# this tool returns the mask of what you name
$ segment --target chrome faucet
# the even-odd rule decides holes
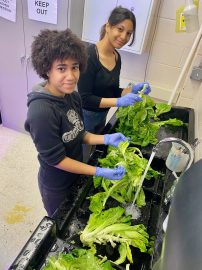
[[[200,141],[197,139],[196,138],[192,144],[190,144],[179,138],[172,137],[168,137],[168,138],[163,139],[156,144],[153,148],[152,150],[155,154],[157,152],[160,145],[164,143],[170,143],[175,142],[182,145],[183,147],[180,149],[181,153],[185,154],[189,154],[189,158],[185,164],[186,165],[182,171],[182,173],[188,169],[191,165],[194,159],[194,151],[195,147],[199,144]],[[175,177],[175,179],[171,187],[167,192],[165,195],[164,202],[166,206],[172,199],[174,194],[175,188],[178,182],[178,180],[180,176],[178,177],[174,170],[173,172],[172,172]],[[164,233],[166,231],[168,219],[169,214],[168,214],[164,221],[163,226]]]
[[[181,144],[185,149],[184,148],[183,153],[187,154],[188,152],[189,156],[189,160],[188,160],[186,168],[183,170],[185,171],[190,167],[194,159],[194,148],[198,145],[199,141],[198,139],[195,139],[194,143],[191,145],[183,140],[179,138],[172,137],[168,137],[168,138],[163,139],[156,144],[153,148],[152,150],[153,152],[157,152],[160,145],[164,143],[175,142]]]

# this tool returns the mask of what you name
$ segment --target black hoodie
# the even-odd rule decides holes
[[[81,100],[79,94],[75,90],[72,94],[61,97],[52,96],[47,90],[44,89],[45,82],[36,86],[28,96],[28,108],[27,119],[25,123],[25,130],[30,133],[34,143],[38,152],[38,157],[40,164],[39,180],[42,184],[51,189],[62,189],[71,185],[74,180],[79,176],[53,167],[65,158],[65,156],[82,162],[83,156],[82,149],[83,137],[85,133],[82,118]]]

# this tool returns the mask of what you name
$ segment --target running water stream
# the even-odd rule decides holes
[[[136,207],[135,204],[136,201],[142,186],[144,180],[149,168],[154,157],[156,153],[156,151],[152,151],[151,155],[148,162],[144,172],[142,176],[137,190],[135,194],[134,200],[133,200],[132,204],[128,205],[126,208],[126,213],[127,215],[131,215],[132,217],[132,219],[138,219],[140,216],[140,212],[139,208]]]

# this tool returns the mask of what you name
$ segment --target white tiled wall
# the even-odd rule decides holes
[[[121,83],[123,87],[130,81],[147,81],[151,84],[153,97],[167,101],[176,85],[178,79],[198,32],[190,33],[178,33],[175,31],[176,23],[176,9],[185,4],[185,0],[161,0],[159,8],[157,12],[157,19],[153,36],[150,40],[145,53],[141,55],[132,55],[125,52],[121,52],[122,60],[122,66]],[[195,112],[195,133],[198,138],[202,140],[202,89],[201,82],[189,79],[193,66],[198,66],[202,58],[202,41],[195,55],[186,72],[175,99],[176,105],[194,108]],[[196,160],[202,158],[202,143],[196,148]],[[201,24],[202,22],[202,4],[199,0],[199,18]],[[176,101],[177,96],[179,96],[178,100]]]

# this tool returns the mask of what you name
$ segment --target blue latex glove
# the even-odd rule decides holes
[[[140,101],[143,99],[137,95],[132,93],[129,93],[119,98],[117,98],[116,106],[119,107],[127,106],[132,105],[136,102]]]
[[[113,169],[108,168],[104,168],[96,167],[95,177],[96,176],[98,176],[113,180],[119,180],[125,175],[125,171],[126,172],[124,167],[122,166],[118,166],[117,168]]]
[[[122,133],[116,133],[112,134],[105,134],[104,137],[104,143],[105,145],[109,145],[113,146],[118,147],[119,143],[122,142],[126,141],[126,140],[130,141],[130,138],[125,137]]]
[[[144,91],[144,95],[145,93],[146,95],[150,93],[151,92],[151,88],[149,84],[150,83],[144,82],[140,83],[139,83],[133,86],[132,87],[131,93],[136,94],[143,89],[144,85],[146,85],[146,87]]]

